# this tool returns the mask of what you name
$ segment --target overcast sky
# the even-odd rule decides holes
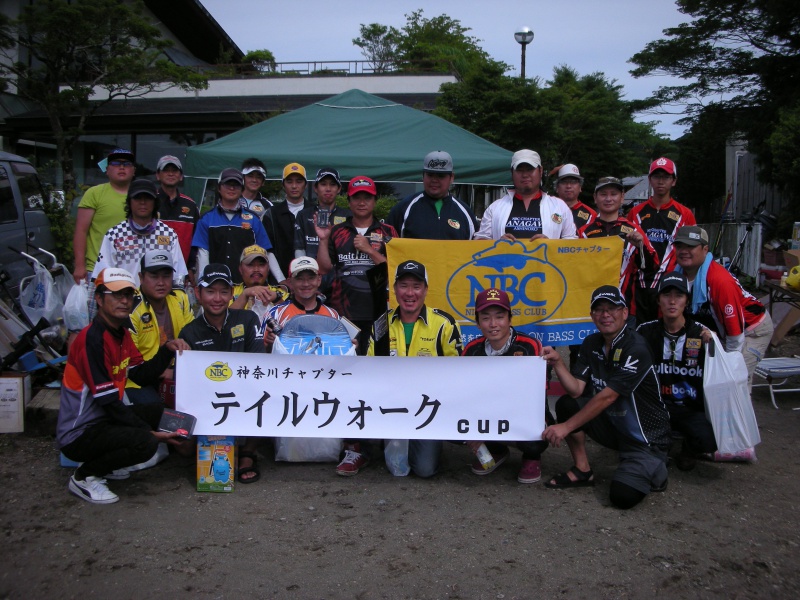
[[[470,34],[480,39],[482,48],[494,59],[513,65],[512,74],[519,74],[521,49],[514,39],[514,32],[526,25],[536,33],[534,40],[526,50],[526,76],[549,79],[555,66],[565,63],[583,75],[599,71],[623,85],[626,99],[646,98],[656,87],[670,82],[663,78],[634,79],[628,72],[633,66],[626,61],[650,41],[661,38],[663,29],[690,20],[678,11],[672,0],[498,0],[491,1],[449,0],[423,2],[419,0],[397,0],[368,2],[349,0],[200,0],[243,52],[268,48],[279,62],[304,61],[342,61],[363,59],[360,49],[352,44],[352,39],[358,37],[360,24],[379,23],[400,28],[407,22],[404,15],[423,7],[426,19],[445,14],[471,29]],[[677,139],[683,132],[683,128],[672,123],[681,115],[643,115],[638,120],[661,121],[656,130]]]

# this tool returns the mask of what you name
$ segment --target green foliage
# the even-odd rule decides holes
[[[389,212],[398,199],[393,196],[379,196],[376,202],[376,206],[373,214],[378,221],[382,221],[387,217]],[[346,195],[338,195],[336,198],[336,205],[341,208],[349,208],[349,202]]]
[[[393,70],[398,41],[401,33],[395,28],[376,23],[366,25],[360,24],[360,37],[353,39],[353,44],[361,49],[366,60],[370,62],[372,70],[376,73],[383,73]]]
[[[164,51],[173,44],[161,36],[159,29],[144,16],[144,6],[141,0],[122,2],[115,0],[38,0],[32,3],[25,3],[18,19],[6,22],[0,29],[0,77],[16,79],[20,95],[39,104],[48,116],[56,146],[57,160],[63,172],[65,192],[69,193],[75,186],[72,148],[84,130],[87,120],[103,105],[117,98],[134,98],[175,87],[185,90],[204,88],[208,85],[204,77],[190,69],[176,65],[165,58]],[[16,44],[29,61],[17,61],[12,48]],[[96,88],[104,91],[104,98],[94,98]]]
[[[262,49],[260,50],[254,50],[250,51],[243,57],[242,62],[250,65],[256,70],[262,72],[274,72],[276,69],[276,60],[272,52],[267,49]]]

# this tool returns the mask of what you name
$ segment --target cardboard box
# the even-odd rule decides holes
[[[235,436],[197,436],[197,491],[206,492],[221,492],[228,493],[234,491],[236,469],[235,454]]]
[[[800,249],[795,250],[790,250],[784,251],[784,258],[787,268],[789,269],[800,264]]]
[[[800,250],[800,222],[794,222],[793,229],[791,244],[791,249],[796,250]]]
[[[31,401],[31,378],[28,374],[5,372],[0,377],[0,433],[15,433],[24,431],[24,414],[25,406]]]

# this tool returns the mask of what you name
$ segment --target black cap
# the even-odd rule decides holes
[[[627,306],[627,303],[623,295],[619,289],[612,285],[599,286],[592,294],[591,301],[591,308],[594,308],[595,304],[600,301],[607,301],[618,306]]]
[[[403,276],[412,276],[428,284],[426,269],[424,265],[416,261],[408,260],[398,265],[395,276],[395,283]]]
[[[218,181],[219,185],[229,181],[236,181],[239,185],[244,186],[244,181],[242,173],[238,170],[234,168],[227,168],[222,171],[219,177]]]
[[[203,273],[198,282],[198,286],[204,288],[209,286],[219,280],[224,281],[228,286],[233,287],[233,283],[230,270],[226,265],[219,263],[210,263],[204,268]]]
[[[622,191],[624,191],[624,187],[620,179],[613,177],[609,176],[600,178],[597,183],[594,190],[596,192],[605,187],[612,186],[617,188]]]
[[[155,199],[158,197],[158,190],[154,182],[141,178],[133,181],[130,185],[128,191],[128,198],[134,198],[140,195],[148,195]]]
[[[688,280],[684,274],[676,271],[672,271],[665,274],[659,282],[658,291],[658,295],[670,288],[674,288],[684,294],[689,295]]]
[[[111,150],[107,156],[108,160],[116,159],[120,158],[129,160],[134,163],[135,158],[133,152],[129,150],[121,148],[116,148]]]
[[[320,182],[324,177],[330,177],[334,178],[337,184],[341,186],[341,182],[339,172],[335,168],[329,167],[323,167],[317,171],[315,179],[315,184]]]

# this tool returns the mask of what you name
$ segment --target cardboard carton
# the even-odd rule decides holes
[[[789,269],[800,264],[800,249],[795,250],[790,250],[784,251],[784,258],[787,268]]]
[[[197,491],[206,492],[223,492],[228,493],[234,491],[236,469],[235,454],[235,436],[197,436]]]
[[[5,372],[0,377],[0,433],[15,433],[24,431],[24,414],[25,406],[31,401],[31,378],[29,374]]]

